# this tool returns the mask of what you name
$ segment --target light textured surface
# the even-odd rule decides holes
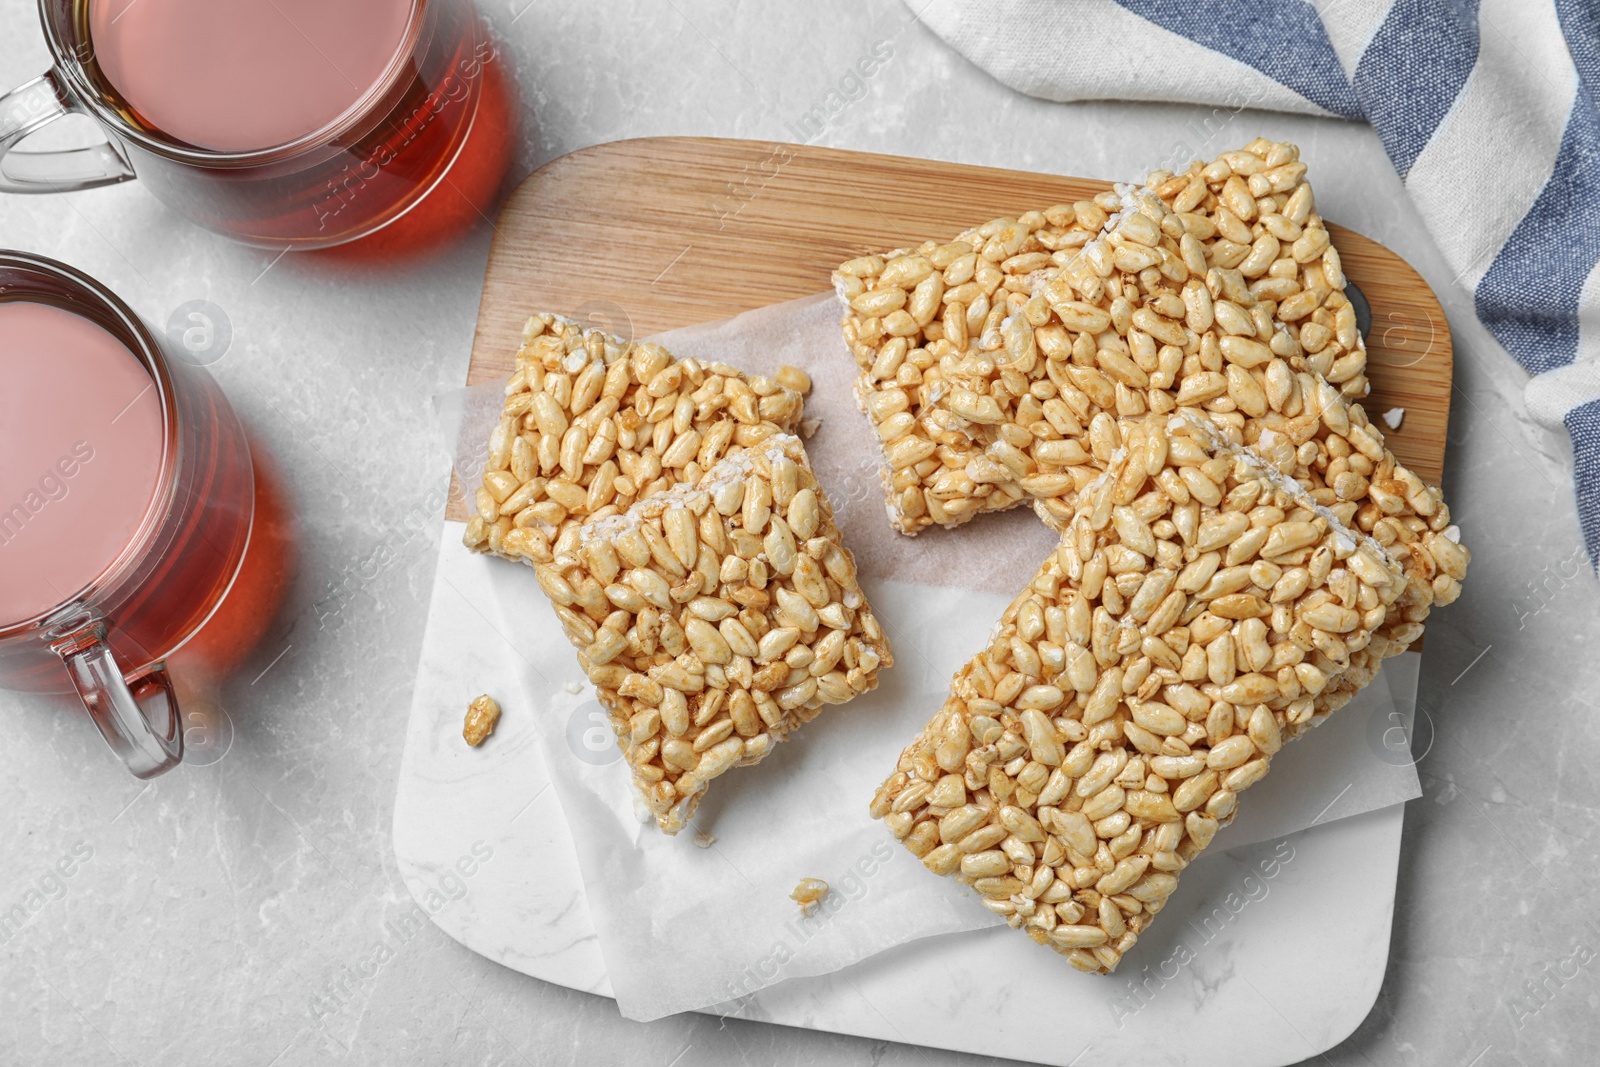
[[[135,185],[50,199],[0,198],[0,243],[61,258],[102,278],[158,327],[185,300],[209,298],[231,317],[234,347],[212,369],[288,478],[302,527],[303,557],[284,622],[221,696],[235,734],[223,759],[183,769],[145,790],[113,762],[87,721],[40,700],[2,696],[11,769],[0,789],[1,900],[8,909],[81,841],[93,855],[0,951],[0,1061],[27,1063],[318,1063],[965,1064],[982,1059],[741,1022],[688,1016],[645,1026],[620,1021],[610,1001],[529,980],[469,953],[433,927],[395,927],[413,906],[393,867],[390,813],[448,463],[427,438],[428,396],[463,380],[489,235],[487,226],[423,263],[360,268],[239,248],[179,221]],[[1523,375],[1480,330],[1369,129],[1331,120],[1156,105],[1053,105],[1016,96],[972,69],[886,0],[783,8],[732,3],[510,1],[484,8],[508,40],[526,105],[518,173],[579,146],[629,136],[684,133],[789,139],[879,40],[893,40],[894,55],[822,129],[819,144],[1122,179],[1187,143],[1198,156],[1259,132],[1298,143],[1315,168],[1322,212],[1405,255],[1437,289],[1456,327],[1456,393],[1445,487],[1476,554],[1465,596],[1430,625],[1419,703],[1434,729],[1417,740],[1425,795],[1407,810],[1391,964],[1373,1014],[1326,1059],[1335,1064],[1574,1062],[1600,1035],[1588,891],[1600,870],[1589,844],[1600,818],[1591,790],[1600,594],[1583,566],[1562,444],[1531,424],[1521,403]],[[22,82],[45,63],[30,1],[0,0],[0,81]]]

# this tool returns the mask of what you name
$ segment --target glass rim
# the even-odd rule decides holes
[[[178,408],[167,362],[159,344],[138,315],[122,299],[92,277],[64,263],[29,253],[0,248],[0,302],[20,301],[53,304],[46,298],[59,295],[44,287],[29,291],[28,277],[41,278],[66,288],[70,296],[107,314],[114,326],[126,331],[126,338],[110,331],[150,375],[161,405],[163,437],[161,467],[155,487],[138,527],[112,562],[86,585],[43,612],[29,618],[10,622],[0,620],[0,641],[23,635],[32,635],[59,623],[64,610],[101,600],[105,594],[117,588],[141,564],[172,511],[177,489],[180,445]],[[61,309],[88,318],[70,308]]]
[[[101,91],[86,77],[83,65],[86,57],[94,55],[91,40],[76,41],[80,35],[74,26],[59,26],[55,13],[63,9],[62,0],[39,0],[39,15],[55,71],[63,78],[76,98],[96,120],[146,150],[183,163],[208,166],[241,166],[273,164],[331,143],[360,123],[371,111],[373,104],[394,88],[415,53],[430,0],[413,0],[405,35],[381,75],[345,111],[324,126],[290,142],[261,149],[234,152],[205,149],[155,135],[129,122],[120,112],[108,105]],[[66,10],[75,11],[87,0],[68,0]]]

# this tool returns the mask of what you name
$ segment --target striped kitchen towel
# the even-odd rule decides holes
[[[1600,0],[1270,0],[1247,5],[1213,0],[905,0],[927,25],[970,60],[1013,89],[1051,100],[1126,99],[1196,102],[1238,110],[1244,106],[1364,120],[1372,124],[1457,279],[1474,294],[1477,315],[1502,346],[1533,376],[1525,393],[1530,414],[1553,429],[1565,425],[1573,440],[1578,511],[1592,565],[1600,561],[1600,248]],[[1473,226],[1458,225],[1463,205],[1472,205]],[[1186,155],[1158,165],[1182,170],[1190,153]]]

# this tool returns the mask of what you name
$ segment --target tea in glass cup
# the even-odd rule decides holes
[[[111,746],[140,778],[162,773],[182,758],[182,719],[165,659],[197,635],[218,611],[247,558],[257,515],[255,474],[244,430],[219,388],[202,368],[165,358],[153,336],[128,306],[87,276],[56,262],[22,253],[0,252],[0,513],[0,689],[77,693]]]
[[[405,216],[435,192],[472,203],[474,216],[493,197],[510,156],[508,80],[496,56],[494,39],[467,0],[40,0],[41,21],[55,64],[45,75],[0,98],[0,192],[54,192],[110,184],[137,176],[172,209],[239,242],[279,248],[327,248],[370,234]],[[91,115],[106,132],[108,142],[68,152],[16,151],[19,141],[73,110]]]

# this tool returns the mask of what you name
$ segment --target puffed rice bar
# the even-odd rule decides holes
[[[802,396],[764,376],[748,376],[727,365],[675,358],[658,344],[626,341],[549,313],[528,318],[500,420],[491,434],[483,479],[474,496],[475,511],[463,539],[469,548],[532,564],[549,562],[562,539],[586,519],[625,510],[636,501],[684,482],[694,483],[730,449],[749,447],[798,425]]]
[[[1343,274],[1294,146],[1260,140],[1178,177],[1161,171],[1150,176],[1154,194],[1124,188],[1079,205],[987,224],[993,233],[1019,233],[1053,220],[1053,254],[1025,253],[989,263],[965,288],[982,283],[983,328],[968,330],[947,302],[964,290],[947,286],[952,269],[965,278],[967,253],[939,274],[949,250],[978,247],[972,239],[852,260],[835,273],[835,284],[846,303],[844,333],[863,371],[857,391],[884,444],[891,519],[906,533],[935,522],[950,526],[1024,498],[1055,502],[1055,526],[1069,514],[1078,451],[1056,442],[1076,436],[1095,411],[1107,410],[1123,417],[1214,400],[1231,386],[1216,339],[1246,336],[1276,356],[1339,384],[1349,397],[1366,395],[1365,355],[1344,290]],[[1197,334],[1214,333],[1210,348],[1197,352],[1178,320]],[[992,262],[1010,250],[991,237],[980,249]],[[907,365],[911,389],[884,376]],[[920,505],[911,489],[922,469]],[[929,305],[947,301],[941,315]]]
[[[1007,611],[988,647],[958,672],[945,706],[904,753],[870,807],[929,869],[972,885],[988,908],[1083,971],[1109,973],[1176,889],[1179,873],[1234,815],[1239,794],[1264,777],[1278,748],[1345,703],[1370,676],[1354,668],[1354,653],[1364,648],[1408,583],[1400,565],[1377,541],[1343,524],[1270,459],[1233,445],[1207,415],[1191,411],[1124,421],[1102,429],[1113,447],[1104,473],[1084,488],[1058,548]]]
[[[1070,264],[1035,278],[1032,293],[1013,295],[1000,334],[946,364],[950,409],[982,417],[996,476],[1028,481],[1040,516],[1058,528],[1072,509],[1073,466],[1085,461],[1081,429],[1101,410],[1124,418],[1188,405],[1253,417],[1301,404],[1299,374],[1342,397],[1366,395],[1365,352],[1339,274],[1337,289],[1327,283],[1324,263],[1332,249],[1320,219],[1310,211],[1311,187],[1300,182],[1282,205],[1269,195],[1251,217],[1286,218],[1264,209],[1282,207],[1306,225],[1288,220],[1301,240],[1285,247],[1264,228],[1246,260],[1223,232],[1235,233],[1229,208],[1213,204],[1212,214],[1176,213],[1155,193],[1177,181],[1170,178],[1156,190],[1123,190],[1120,210]],[[1319,257],[1307,266],[1294,258],[1303,243]],[[1337,331],[1311,319],[1335,321],[1334,307],[1347,320]],[[1222,187],[1230,193],[1239,179],[1235,174]],[[1303,174],[1304,164],[1293,163],[1290,172]],[[1315,351],[1301,347],[1301,332]]]
[[[729,455],[692,482],[684,482],[611,515],[591,518],[552,561],[535,570],[608,714],[639,790],[663,831],[676,834],[691,817],[708,783],[734,766],[758,762],[791,731],[817,714],[825,704],[841,704],[876,687],[878,671],[893,663],[888,643],[857,582],[853,556],[843,547],[831,510],[797,437],[779,433]]]
[[[855,385],[856,401],[875,427],[886,459],[882,474],[891,522],[900,532],[913,535],[930,525],[954,526],[981,513],[1004,510],[1027,498],[1012,481],[982,481],[986,443],[960,412],[951,410],[940,361],[997,336],[1012,294],[1029,293],[1035,273],[1063,266],[1102,227],[1118,200],[1106,193],[1097,199],[1027,213],[1016,219],[998,219],[963,233],[948,243],[929,241],[918,247],[859,257],[842,264],[832,277],[845,309],[842,331],[861,372]]]

